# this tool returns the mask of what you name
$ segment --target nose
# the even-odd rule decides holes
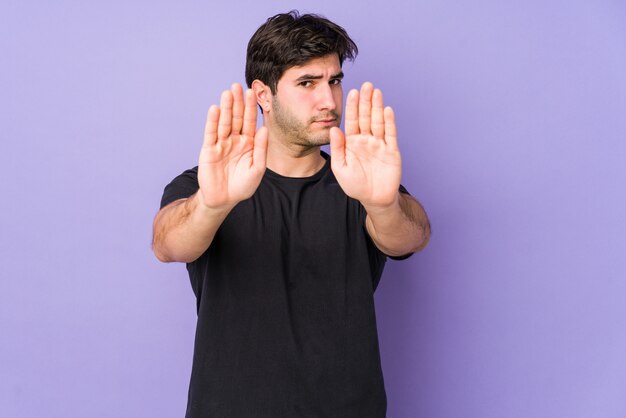
[[[336,109],[337,105],[333,92],[332,86],[326,83],[320,83],[317,90],[318,98],[318,110],[328,110],[332,111]]]

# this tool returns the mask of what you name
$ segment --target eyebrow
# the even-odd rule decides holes
[[[304,74],[296,79],[295,82],[299,82],[307,80],[313,80],[322,79],[323,77],[322,75],[306,74]],[[344,74],[341,70],[340,72],[331,76],[330,79],[342,79],[344,78]]]

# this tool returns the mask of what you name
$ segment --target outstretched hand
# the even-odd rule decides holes
[[[397,198],[401,177],[401,157],[397,144],[395,118],[391,107],[384,108],[382,93],[379,89],[374,89],[371,83],[367,82],[362,85],[360,92],[352,89],[347,96],[345,114],[345,136],[339,128],[332,128],[330,132],[331,167],[339,184],[347,195],[358,200],[366,207],[386,207],[392,205]]]
[[[257,132],[257,103],[251,90],[246,91],[245,98],[240,84],[236,83],[228,90],[222,93],[219,107],[214,105],[209,108],[204,135],[204,141],[199,159],[198,172],[198,179],[202,201],[207,207],[216,208],[232,206],[252,196],[260,183],[266,167],[268,136],[267,128],[261,127]]]

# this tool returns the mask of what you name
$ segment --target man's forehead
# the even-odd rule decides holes
[[[283,73],[283,77],[286,76],[290,78],[297,78],[307,74],[326,76],[333,76],[341,73],[341,66],[337,54],[331,54],[321,57],[312,59],[301,65],[290,67]]]

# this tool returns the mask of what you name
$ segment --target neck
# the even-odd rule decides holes
[[[305,147],[299,146],[289,146],[281,141],[270,139],[268,146],[267,160],[266,167],[275,172],[286,177],[310,177],[319,171],[324,165],[326,160],[320,155],[320,146]]]

